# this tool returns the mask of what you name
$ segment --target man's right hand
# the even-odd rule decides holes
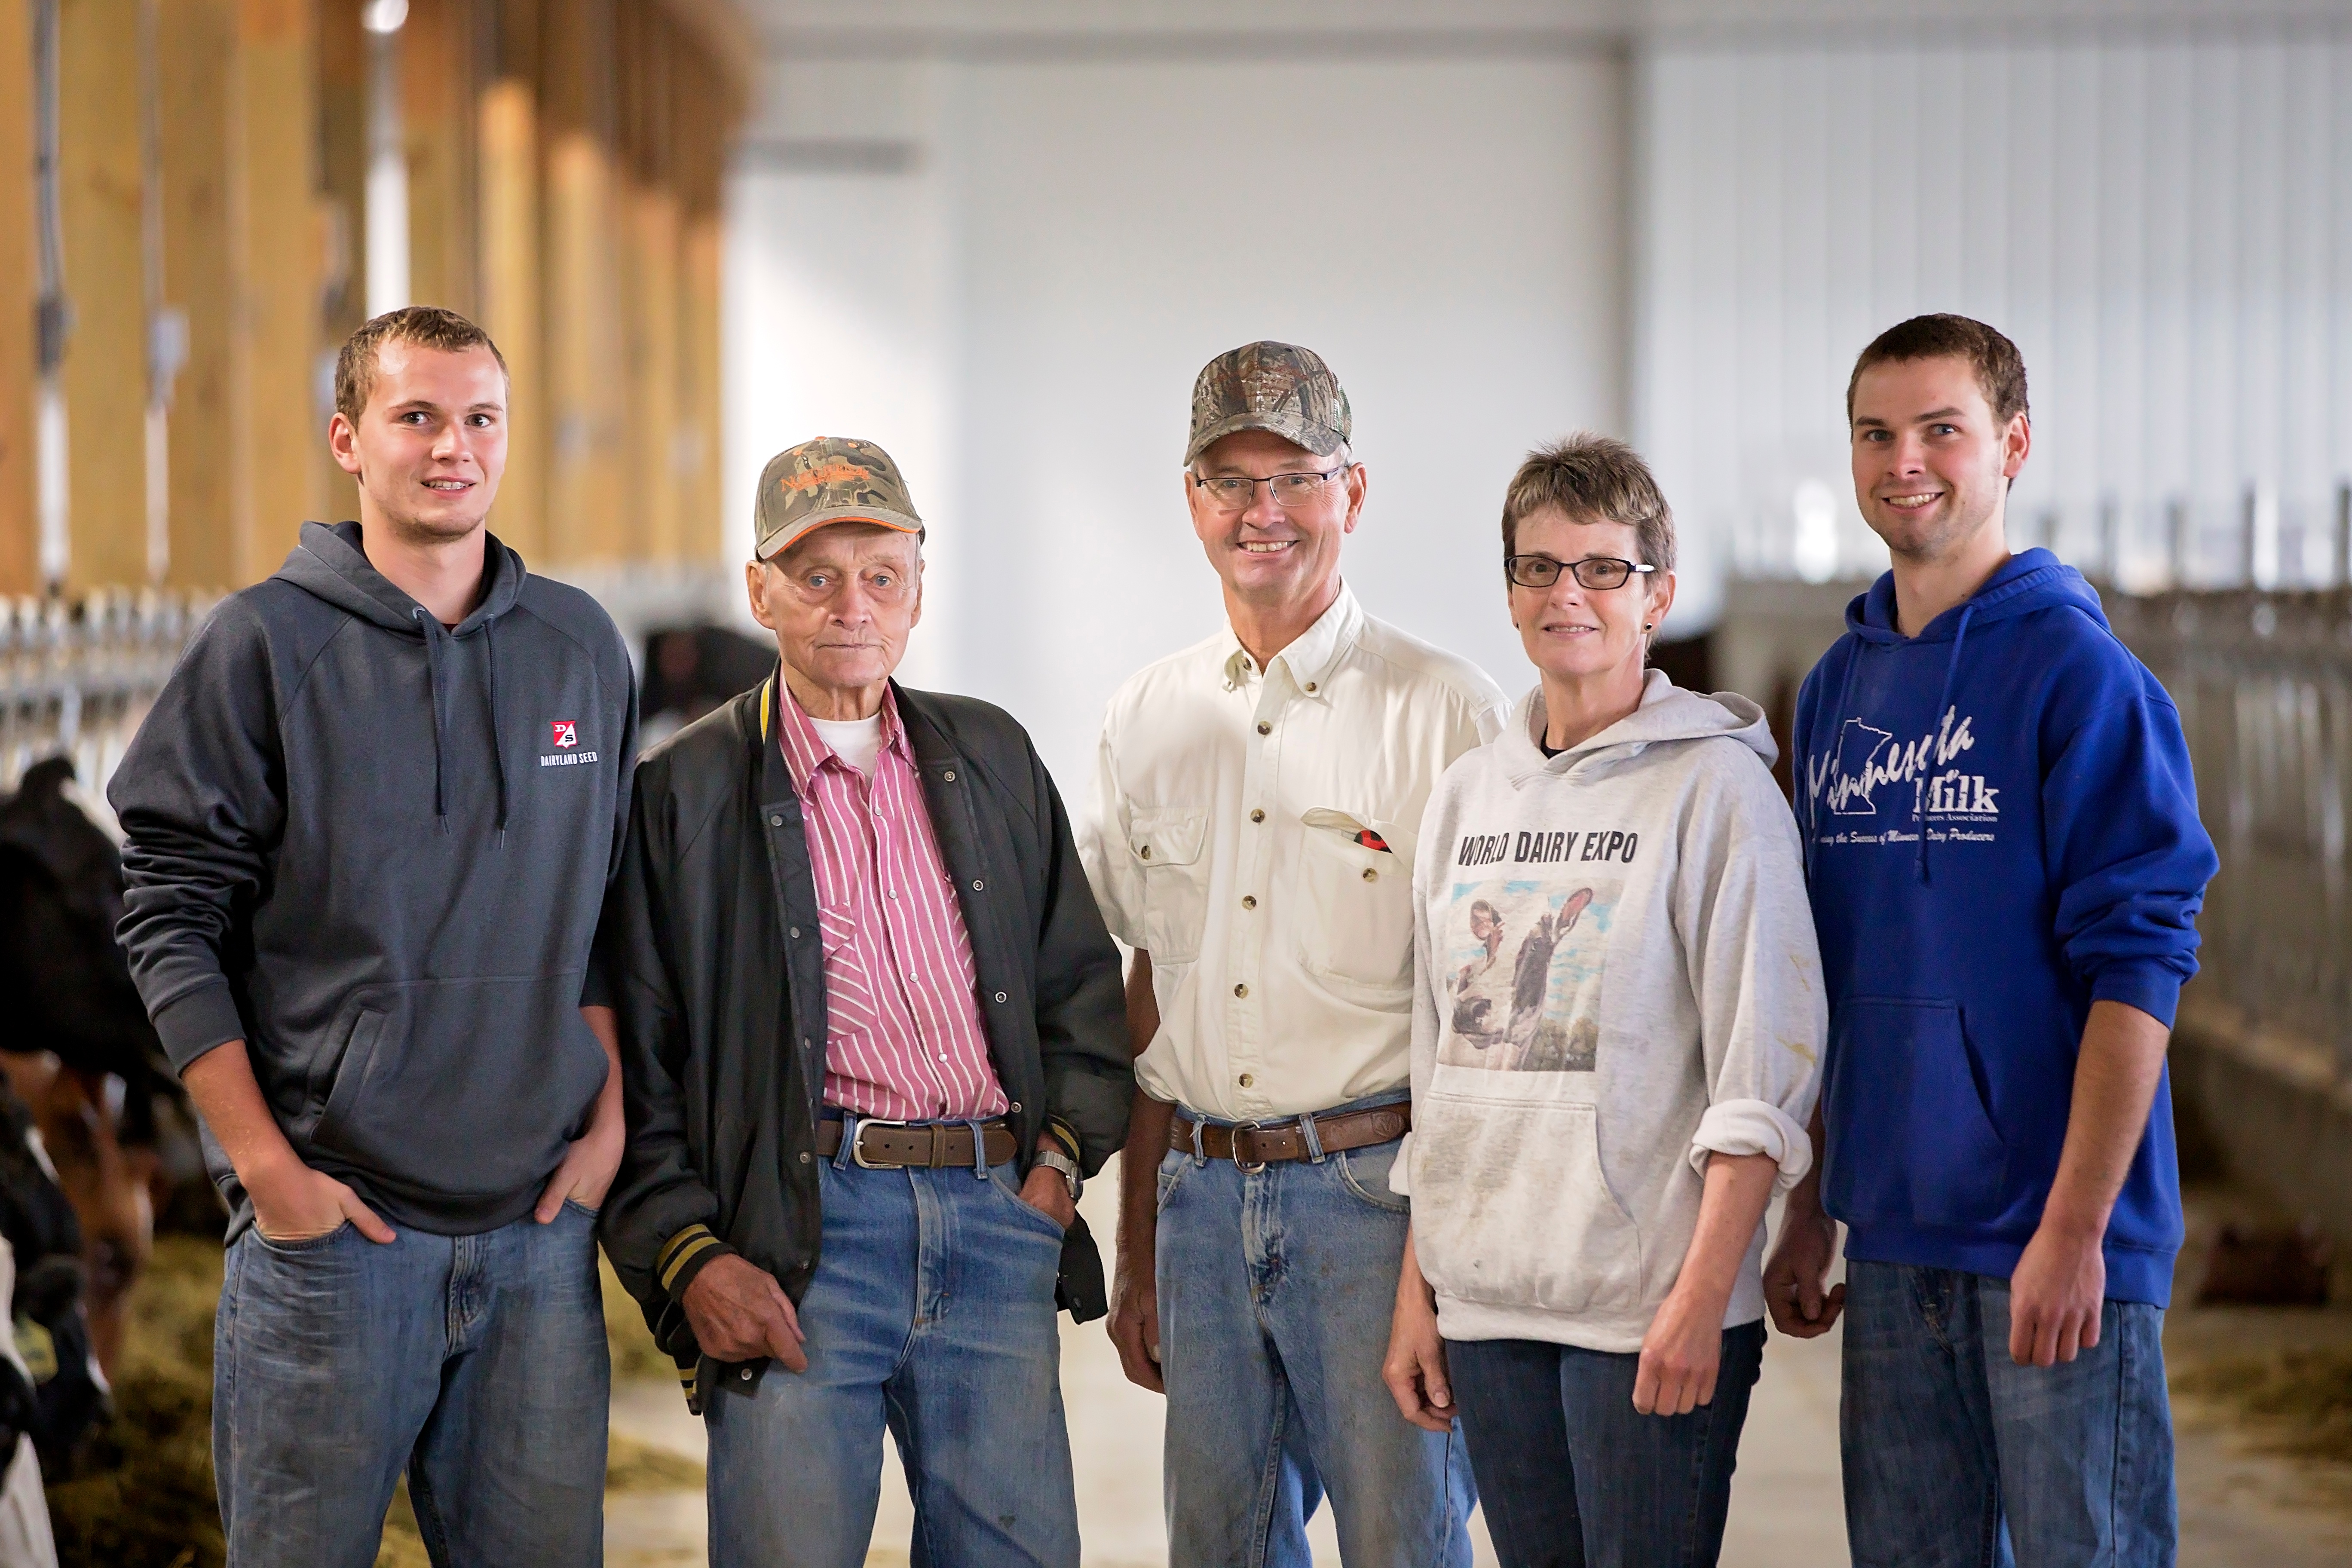
[[[1108,1329],[1129,1381],[1163,1395],[1165,1387],[1160,1362],[1160,1331],[1156,1292],[1155,1258],[1148,1250],[1139,1258],[1132,1242],[1120,1248],[1115,1271],[1114,1290]]]
[[[808,1367],[803,1337],[793,1302],[775,1278],[739,1256],[731,1254],[718,1258],[700,1270],[686,1291],[681,1304],[701,1351],[723,1362],[739,1363],[771,1357],[795,1373]]]
[[[1791,1338],[1811,1339],[1827,1332],[1840,1316],[1846,1295],[1843,1283],[1825,1289],[1823,1285],[1836,1252],[1836,1224],[1820,1206],[1818,1200],[1805,1203],[1807,1185],[1792,1192],[1785,1207],[1780,1233],[1764,1273],[1764,1289],[1774,1327]]]
[[[331,1233],[347,1222],[369,1241],[385,1245],[395,1240],[395,1233],[359,1198],[351,1186],[305,1164],[289,1150],[282,1159],[268,1163],[242,1179],[254,1210],[255,1224],[265,1242],[286,1244],[312,1240]]]

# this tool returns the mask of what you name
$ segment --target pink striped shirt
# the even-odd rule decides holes
[[[993,1068],[978,1005],[971,939],[932,828],[893,696],[886,691],[881,709],[882,742],[871,781],[832,752],[780,680],[778,736],[803,811],[819,906],[828,1020],[824,1101],[864,1116],[898,1120],[988,1120],[1004,1114],[1008,1102]]]

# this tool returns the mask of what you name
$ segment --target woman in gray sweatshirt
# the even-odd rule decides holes
[[[1431,799],[1419,837],[1414,880],[1417,988],[1412,1051],[1413,1130],[1391,1178],[1414,1206],[1385,1376],[1408,1420],[1438,1430],[1460,1417],[1491,1534],[1505,1565],[1717,1562],[1737,1445],[1763,1349],[1762,1218],[1770,1193],[1802,1177],[1827,1015],[1793,818],[1768,769],[1776,750],[1760,710],[1743,697],[1685,692],[1645,665],[1648,642],[1674,598],[1672,517],[1645,464],[1622,442],[1581,436],[1530,456],[1510,485],[1503,521],[1509,612],[1540,678],[1498,739],[1456,761]]]

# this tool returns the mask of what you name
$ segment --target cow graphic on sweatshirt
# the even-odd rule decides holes
[[[1446,936],[1446,1024],[1439,1059],[1452,1064],[1503,1071],[1592,1071],[1597,1056],[1599,1001],[1608,932],[1622,881],[1573,883],[1513,878],[1455,885]]]

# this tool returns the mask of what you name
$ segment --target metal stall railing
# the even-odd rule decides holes
[[[2200,976],[2183,1004],[2203,999],[2228,1007],[2235,1031],[2283,1036],[2304,1047],[2341,1088],[2352,1088],[2352,864],[2347,864],[2347,828],[2352,828],[2352,589],[2318,592],[2204,591],[2133,597],[2109,594],[2106,608],[2116,632],[2164,682],[2180,710],[2194,766],[2201,812],[2222,862],[2201,918]]]
[[[45,758],[61,754],[72,758],[88,803],[110,822],[102,802],[103,787],[160,691],[188,637],[217,601],[218,595],[149,590],[94,590],[77,601],[61,598],[0,600],[0,793],[13,792],[26,768]]]

